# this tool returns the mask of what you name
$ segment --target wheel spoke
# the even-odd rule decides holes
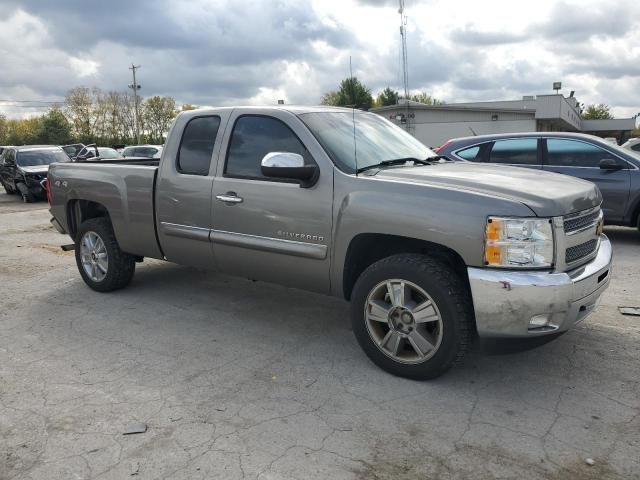
[[[103,274],[106,274],[107,272],[107,263],[106,259],[98,259],[97,264],[96,262],[97,267],[101,270]]]
[[[428,300],[416,306],[412,311],[416,323],[425,323],[429,322],[438,321],[440,318],[435,309],[431,300]]]
[[[418,355],[421,357],[425,356],[429,351],[434,349],[435,345],[424,336],[415,329],[409,333],[408,338],[409,342]]]
[[[387,334],[383,339],[380,344],[381,347],[389,351],[394,355],[398,355],[400,345],[402,338],[399,333],[393,330],[389,330]]]
[[[404,306],[405,304],[406,289],[405,282],[401,281],[397,282],[386,282],[387,289],[388,295],[389,293],[389,298],[393,306]]]
[[[368,315],[368,319],[373,321],[387,323],[388,321],[389,308],[385,303],[379,300],[370,300],[369,303]]]

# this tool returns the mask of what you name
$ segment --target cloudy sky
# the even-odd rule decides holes
[[[13,116],[42,110],[38,103],[14,103],[18,100],[59,101],[68,89],[78,85],[123,91],[131,81],[130,63],[143,65],[138,73],[143,95],[172,95],[180,102],[201,105],[274,104],[280,98],[290,103],[317,104],[323,92],[333,89],[348,74],[351,55],[355,74],[376,93],[387,85],[401,89],[399,17],[395,0],[0,0],[0,112]],[[411,91],[424,90],[447,102],[519,98],[523,95],[551,93],[552,82],[562,80],[565,94],[574,89],[581,102],[610,104],[616,116],[631,116],[640,111],[640,0],[407,0],[409,79]]]

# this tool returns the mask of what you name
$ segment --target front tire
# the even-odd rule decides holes
[[[455,270],[444,263],[425,255],[411,254],[401,254],[382,259],[366,269],[358,279],[354,287],[351,302],[351,315],[354,333],[363,350],[374,363],[388,372],[398,376],[419,380],[436,378],[461,361],[469,347],[473,333],[473,310],[468,289]]]
[[[135,257],[122,251],[117,243],[109,218],[102,217],[90,219],[82,223],[77,233],[75,248],[76,262],[80,273],[85,283],[94,290],[101,292],[107,292],[123,288],[129,284],[135,271]]]
[[[31,203],[35,201],[35,197],[34,196],[29,190],[29,189],[26,184],[22,183],[18,183],[17,182],[16,187],[20,194],[24,203]]]

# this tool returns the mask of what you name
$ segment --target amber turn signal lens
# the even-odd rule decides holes
[[[495,219],[493,219],[486,223],[486,240],[500,240],[502,235],[502,222]]]
[[[498,246],[487,246],[485,252],[485,260],[488,265],[500,265],[502,262],[502,248]]]

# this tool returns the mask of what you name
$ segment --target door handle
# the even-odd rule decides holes
[[[225,194],[216,195],[216,199],[225,203],[241,203],[243,202],[243,198],[236,195],[235,192],[228,192]]]

